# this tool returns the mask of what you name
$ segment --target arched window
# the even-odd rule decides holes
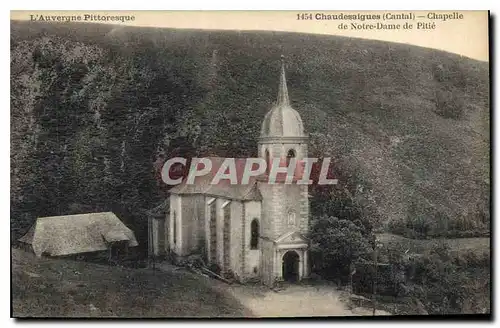
[[[253,249],[258,249],[259,235],[259,224],[257,219],[254,219],[251,223],[251,235],[250,248]]]
[[[286,162],[287,166],[289,165],[290,161],[291,158],[295,158],[296,156],[295,151],[292,149],[290,149],[287,154]]]
[[[271,163],[270,162],[270,155],[268,150],[266,149],[265,153],[266,169],[266,173],[269,174],[270,170]]]
[[[177,240],[177,220],[176,213],[177,212],[173,211],[172,220],[173,218],[173,241],[174,245],[176,244]]]
[[[258,249],[259,247],[259,234],[260,236],[259,227],[259,220],[255,219],[254,218],[252,222],[250,225],[250,249]]]

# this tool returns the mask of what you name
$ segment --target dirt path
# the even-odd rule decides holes
[[[345,296],[333,286],[327,286],[289,285],[278,291],[274,291],[265,287],[257,286],[226,286],[227,290],[246,307],[253,312],[256,317],[297,317],[320,316],[349,316],[372,315],[372,311],[364,308],[348,309],[347,302],[342,300]],[[391,315],[384,311],[377,311],[376,315]]]
[[[295,286],[291,285],[277,292],[270,290],[264,287],[248,286],[232,286],[228,288],[232,295],[240,301],[243,305],[247,307],[258,317],[287,317],[310,316],[344,316],[353,315],[339,299],[340,294],[332,288],[325,287],[317,288],[309,286]]]
[[[216,290],[230,295],[240,302],[254,317],[298,317],[321,316],[371,316],[373,310],[359,307],[352,310],[348,308],[347,296],[344,292],[337,290],[335,286],[331,285],[319,285],[291,284],[284,286],[278,290],[272,290],[267,287],[260,285],[229,285],[220,281],[211,278],[198,276],[202,279],[206,279]],[[175,267],[167,264],[163,264],[161,269],[167,271],[175,271]],[[376,315],[391,315],[388,312],[377,310]],[[195,274],[187,272],[182,269],[177,269],[178,274]]]

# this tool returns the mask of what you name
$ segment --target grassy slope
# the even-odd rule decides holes
[[[12,281],[13,313],[14,317],[207,317],[246,316],[250,314],[235,299],[212,289],[207,283],[198,277],[189,273],[180,273],[174,274],[144,269],[130,269],[68,260],[40,259],[29,253],[16,249],[12,249]]]
[[[443,243],[447,245],[453,253],[459,254],[463,254],[470,251],[480,254],[490,250],[491,241],[490,238],[468,238],[446,239],[436,239],[420,240],[412,239],[387,233],[377,235],[378,240],[382,243],[389,249],[404,252],[408,250],[408,254],[423,254],[428,252],[434,247],[441,245]]]
[[[344,173],[357,185],[355,196],[359,203],[382,222],[418,216],[454,218],[459,216],[475,219],[483,212],[489,219],[489,117],[488,64],[448,53],[406,45],[358,39],[286,33],[201,31],[127,28],[92,25],[84,29],[43,24],[12,23],[12,41],[32,40],[42,35],[50,37],[57,35],[106,48],[113,42],[122,56],[134,56],[157,77],[166,76],[194,86],[211,85],[205,93],[194,95],[191,88],[171,96],[167,87],[158,90],[159,95],[182,100],[184,108],[194,108],[195,121],[200,122],[201,130],[196,147],[205,151],[230,156],[256,155],[256,144],[261,120],[275,97],[278,80],[279,55],[283,53],[288,57],[287,71],[290,95],[294,107],[299,111],[311,136],[311,155],[331,155]],[[191,128],[185,124],[193,120],[184,118],[178,121],[179,130]]]

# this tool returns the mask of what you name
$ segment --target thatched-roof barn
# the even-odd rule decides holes
[[[126,243],[130,248],[139,245],[133,232],[126,226],[119,219],[113,212],[103,212],[101,213],[94,213],[60,216],[38,218],[35,223],[30,229],[19,241],[30,245],[37,256],[44,254],[52,256],[59,256],[75,254],[108,250],[114,243],[121,242]]]

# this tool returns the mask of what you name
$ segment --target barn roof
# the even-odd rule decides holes
[[[129,246],[133,247],[138,245],[133,232],[128,227],[124,225],[114,213],[110,212],[103,212],[101,213],[92,213],[62,216],[44,217],[38,218],[36,222],[24,236],[19,239],[19,241],[32,245],[33,250],[37,256],[47,253],[52,256],[58,256],[106,250],[111,243],[122,241],[127,241]]]

